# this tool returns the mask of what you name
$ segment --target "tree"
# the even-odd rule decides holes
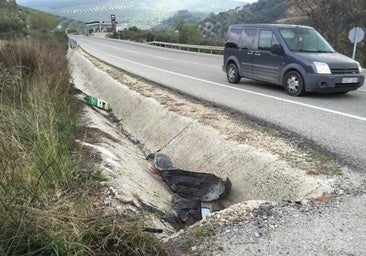
[[[366,28],[366,21],[364,18],[366,14],[366,0],[305,0],[301,1],[294,0],[290,0],[291,5],[292,5],[295,17],[304,17],[303,21],[308,25],[315,27],[332,45],[336,50],[350,56],[352,52],[352,44],[348,38],[348,33],[353,27],[358,26]],[[358,53],[358,59],[364,59],[362,64],[366,65],[364,53],[366,52],[364,43],[361,43],[357,46],[362,49]]]
[[[178,32],[179,36],[179,43],[186,44],[201,44],[203,40],[202,34],[201,33],[198,27],[198,25],[192,24],[185,24],[184,19],[184,17],[180,17],[176,22],[175,25],[175,30]]]

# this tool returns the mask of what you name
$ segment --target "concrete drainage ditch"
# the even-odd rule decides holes
[[[213,174],[223,179],[230,178],[232,185],[230,193],[226,199],[222,201],[223,207],[227,208],[234,204],[250,200],[256,200],[279,201],[283,200],[300,201],[305,199],[317,197],[332,191],[332,181],[324,176],[320,175],[314,176],[309,175],[303,170],[291,167],[288,163],[277,156],[263,149],[229,140],[226,135],[194,119],[169,110],[154,99],[145,97],[113,79],[106,73],[99,70],[76,50],[72,50],[69,55],[75,86],[88,94],[97,96],[108,101],[112,107],[113,115],[120,120],[124,130],[142,143],[144,152],[155,152],[159,150],[170,157],[175,166],[180,169]],[[119,137],[116,143],[105,143],[119,161],[119,165],[113,167],[114,176],[123,176],[124,181],[113,181],[118,190],[128,198],[120,201],[134,201],[137,206],[141,200],[146,204],[152,205],[158,209],[164,210],[170,207],[171,192],[158,180],[146,171],[142,171],[144,175],[138,174],[138,167],[142,170],[146,169],[146,162],[145,157],[132,143]],[[100,114],[91,114],[87,119],[88,123],[108,133],[113,130],[114,136],[121,136],[120,129],[112,129],[111,125],[95,120]],[[138,195],[139,199],[132,199]],[[162,185],[162,189],[157,188]],[[140,184],[131,184],[135,182]]]

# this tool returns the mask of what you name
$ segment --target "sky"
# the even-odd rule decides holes
[[[253,3],[259,1],[257,0],[234,0],[236,1],[249,3]]]

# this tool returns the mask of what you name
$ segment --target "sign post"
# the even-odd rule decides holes
[[[361,42],[364,39],[365,33],[363,29],[359,27],[355,27],[350,30],[348,37],[350,40],[350,41],[354,43],[354,45],[352,59],[355,59],[355,56],[357,43]]]

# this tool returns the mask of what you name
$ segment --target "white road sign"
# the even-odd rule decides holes
[[[359,27],[355,27],[350,30],[348,38],[352,41],[350,42],[356,43],[354,42],[358,43],[362,41],[364,39],[365,33],[363,29]]]
[[[357,44],[363,40],[365,35],[365,33],[363,29],[359,27],[355,27],[350,30],[348,37],[354,44],[354,46],[352,58],[355,59],[356,49]]]

